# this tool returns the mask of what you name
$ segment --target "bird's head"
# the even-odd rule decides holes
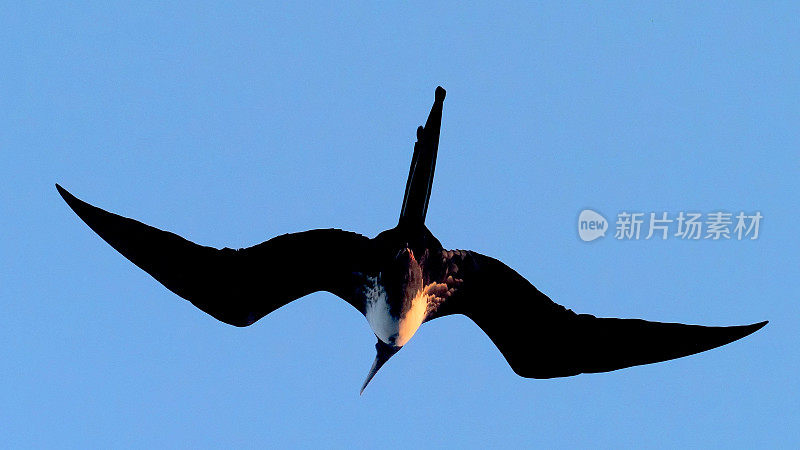
[[[395,354],[403,347],[384,343],[381,339],[378,339],[376,346],[376,357],[364,382],[359,393],[363,394],[364,390],[381,367]]]
[[[366,315],[369,322],[378,339],[376,346],[376,357],[362,388],[362,392],[383,364],[396,353],[410,340],[424,320],[427,312],[427,299],[424,294],[422,270],[413,250],[406,244],[391,253],[391,257],[381,274],[382,285],[386,295],[368,304]]]

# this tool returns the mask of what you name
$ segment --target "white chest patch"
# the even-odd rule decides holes
[[[378,338],[387,343],[391,343],[395,340],[399,330],[399,320],[391,316],[389,312],[388,296],[385,289],[381,283],[379,277],[367,277],[367,282],[364,287],[366,317],[370,326]]]
[[[409,341],[423,321],[427,310],[427,295],[420,291],[412,301],[411,307],[402,318],[393,317],[390,313],[388,297],[379,277],[368,277],[364,288],[366,317],[373,331],[380,340],[388,344],[403,346]]]

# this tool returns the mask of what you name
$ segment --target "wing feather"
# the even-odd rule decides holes
[[[578,314],[555,303],[515,271],[496,259],[468,251],[443,251],[444,266],[443,279],[455,279],[454,289],[431,317],[460,313],[469,317],[490,337],[516,373],[528,378],[548,378],[569,376],[585,373],[605,372],[633,366],[658,362],[690,355],[724,345],[748,335],[763,327],[767,322],[741,326],[717,327],[654,322],[636,319],[599,318],[586,314]]]
[[[358,273],[365,272],[370,262],[370,239],[358,234],[334,229],[315,230],[279,236],[252,247],[236,250],[228,248],[219,249],[198,245],[175,234],[97,208],[75,197],[60,186],[56,185],[59,192],[70,207],[86,224],[115,249],[170,290],[219,320],[237,326],[247,326],[276,309],[296,299],[313,292],[322,290],[329,291],[343,298],[363,313],[364,307],[360,298],[356,293]]]

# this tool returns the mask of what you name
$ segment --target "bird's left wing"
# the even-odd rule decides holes
[[[447,289],[441,289],[428,319],[459,313],[468,316],[490,337],[516,373],[528,378],[549,378],[610,371],[632,366],[658,362],[690,355],[724,345],[750,334],[764,326],[766,322],[742,326],[716,327],[654,322],[636,319],[599,318],[586,314],[578,314],[555,303],[537,289],[522,276],[498,260],[472,251],[442,251],[439,278]]]
[[[363,313],[364,306],[357,292],[359,273],[368,271],[371,263],[371,240],[359,234],[333,229],[325,229],[282,235],[252,247],[236,250],[227,248],[219,249],[195,244],[179,236],[97,208],[75,197],[60,186],[56,185],[59,192],[70,207],[86,224],[115,249],[170,290],[219,320],[237,326],[247,326],[276,309],[298,298],[316,291],[329,291],[342,298]]]

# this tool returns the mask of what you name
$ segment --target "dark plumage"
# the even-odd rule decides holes
[[[81,201],[57,184],[56,188],[73,211],[113,248],[176,294],[221,321],[236,326],[246,326],[295,299],[317,291],[327,291],[339,296],[365,315],[377,337],[376,358],[361,391],[389,358],[402,348],[422,323],[448,314],[465,314],[486,332],[518,375],[531,378],[548,378],[607,371],[668,360],[708,350],[741,338],[763,327],[767,322],[743,326],[717,327],[651,322],[635,319],[598,318],[573,312],[555,303],[516,272],[493,258],[466,250],[446,250],[424,225],[435,167],[445,90],[438,86],[433,106],[424,127],[419,127],[398,225],[371,239],[355,233],[335,229],[315,230],[278,236],[256,246],[238,250],[200,246],[175,234],[108,212]],[[308,264],[309,255],[313,255],[314,264]]]

